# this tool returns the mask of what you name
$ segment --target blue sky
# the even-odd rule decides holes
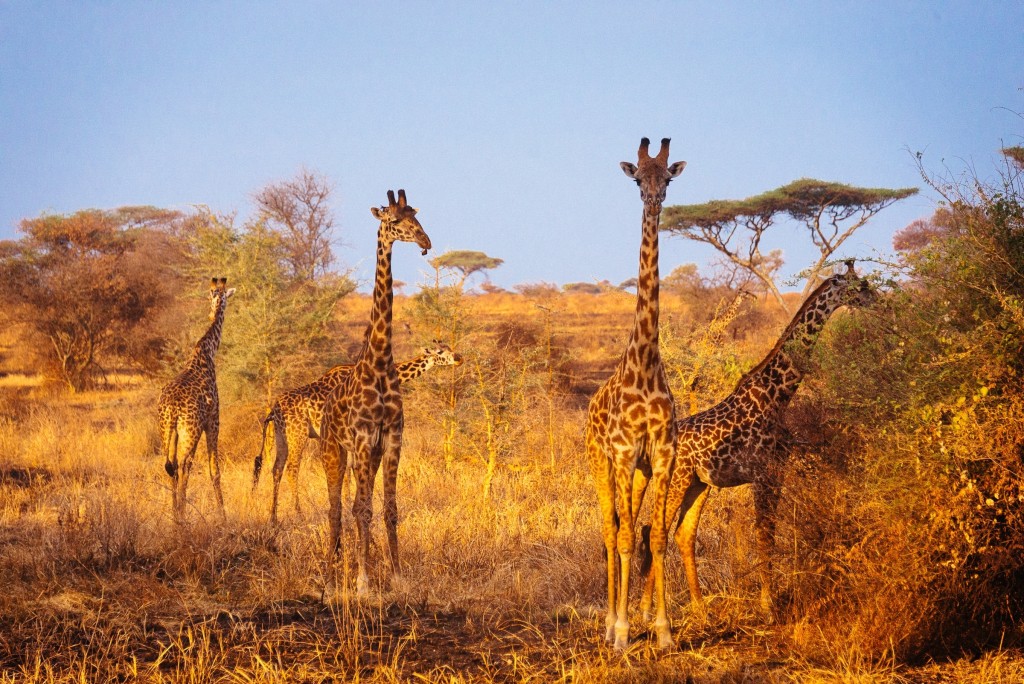
[[[438,252],[472,248],[506,260],[491,278],[503,287],[524,282],[622,281],[636,274],[640,229],[640,195],[617,166],[620,160],[634,161],[640,136],[673,138],[671,157],[689,164],[669,190],[667,205],[746,197],[806,176],[878,188],[921,185],[911,151],[922,151],[931,169],[972,167],[987,176],[1002,144],[1021,144],[1024,121],[1024,2],[798,2],[576,3],[42,2],[0,0],[0,238],[15,237],[18,220],[48,212],[137,204],[182,208],[199,203],[246,218],[254,191],[308,167],[334,182],[339,262],[370,278],[376,225],[369,212],[391,188],[405,188]],[[934,197],[929,192],[886,210],[849,242],[843,255],[862,256],[890,248],[892,232],[932,211]],[[661,271],[686,262],[705,263],[711,254],[693,243],[665,236]],[[772,244],[784,248],[789,273],[809,265],[813,253],[785,225]],[[398,246],[395,255],[395,277],[415,284],[427,263],[414,246]]]

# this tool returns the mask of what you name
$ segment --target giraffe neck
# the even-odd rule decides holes
[[[375,282],[370,320],[366,335],[366,341],[362,357],[393,359],[392,350],[393,283],[392,268],[392,243],[378,237]]]
[[[222,303],[217,309],[214,319],[206,332],[199,340],[196,345],[193,357],[196,360],[201,359],[205,361],[212,362],[221,342],[225,308]]]
[[[794,361],[805,356],[814,346],[823,327],[832,313],[842,305],[841,297],[830,287],[831,283],[827,281],[819,289],[812,293],[797,312],[772,350],[760,364],[746,374],[740,382],[741,386],[764,388],[770,386],[775,388],[777,402],[787,403],[801,383],[803,373]]]
[[[657,349],[659,340],[659,237],[660,209],[655,205],[645,203],[642,224],[643,229],[637,286],[637,299],[634,323],[629,342],[628,347]]]
[[[404,383],[417,378],[428,370],[433,364],[432,358],[425,355],[397,364],[396,367],[400,383]]]

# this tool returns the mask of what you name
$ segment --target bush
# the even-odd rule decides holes
[[[793,539],[791,553],[777,562],[802,625],[804,645],[811,653],[842,644],[870,657],[909,658],[1020,641],[1019,616],[1024,608],[1024,501],[1020,487],[1024,470],[1024,394],[1020,387],[1024,289],[1024,196],[1015,176],[996,188],[975,187],[971,192],[936,183],[949,199],[930,226],[914,226],[915,240],[905,240],[897,272],[905,276],[893,285],[876,317],[839,318],[818,343],[817,370],[810,374],[795,412],[794,433],[820,436],[809,441],[813,458],[795,458],[780,510],[779,538]]]

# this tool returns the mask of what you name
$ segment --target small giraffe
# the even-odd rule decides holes
[[[349,457],[356,481],[356,493],[352,509],[358,531],[356,592],[363,596],[368,590],[368,564],[372,510],[372,491],[376,474],[383,462],[383,512],[388,541],[390,572],[399,572],[397,536],[398,509],[396,492],[404,419],[399,380],[392,353],[393,282],[391,261],[393,245],[396,241],[416,242],[425,256],[432,244],[416,217],[417,210],[408,205],[404,190],[399,190],[397,202],[393,191],[388,192],[389,205],[370,209],[379,222],[373,303],[362,349],[352,369],[326,398],[321,428],[322,454],[328,485],[330,537],[328,555],[336,553],[340,545],[342,484]]]
[[[263,436],[261,450],[254,460],[253,489],[258,485],[266,442],[267,425],[273,424],[276,446],[276,456],[273,468],[274,477],[271,522],[276,522],[277,516],[279,484],[286,468],[293,492],[295,510],[299,512],[299,493],[297,481],[302,458],[308,439],[318,439],[326,396],[340,385],[345,375],[351,371],[353,364],[343,364],[334,367],[317,380],[284,393],[277,398],[268,414],[263,420]],[[435,366],[459,366],[463,358],[443,342],[435,341],[435,347],[426,347],[421,355],[396,365],[400,384],[413,380]],[[282,442],[276,437],[282,433],[286,439]]]
[[[586,446],[602,512],[602,529],[606,555],[608,594],[606,637],[619,651],[628,647],[628,592],[631,561],[634,548],[634,524],[645,486],[633,486],[650,478],[655,498],[651,538],[658,600],[655,627],[660,649],[673,646],[665,605],[663,562],[667,535],[664,522],[666,492],[674,456],[675,426],[675,406],[659,350],[659,303],[658,236],[660,215],[669,182],[683,171],[686,162],[668,163],[669,139],[663,139],[657,157],[649,156],[649,139],[643,138],[639,148],[637,165],[622,161],[621,168],[639,186],[643,203],[642,235],[635,319],[626,349],[614,373],[590,401],[586,430]]]
[[[165,469],[172,480],[172,505],[175,519],[181,522],[184,518],[187,483],[193,464],[193,460],[201,435],[205,433],[211,475],[221,515],[225,515],[220,479],[220,462],[218,450],[219,414],[219,401],[216,380],[214,357],[220,344],[227,301],[235,292],[234,288],[226,289],[226,278],[213,278],[210,291],[210,327],[197,343],[185,369],[160,392],[158,403],[163,449],[166,460]],[[178,459],[179,445],[182,446],[180,465]]]
[[[692,604],[700,607],[702,599],[696,570],[695,547],[697,527],[711,487],[730,487],[753,483],[758,552],[761,556],[762,606],[767,612],[771,606],[769,554],[773,545],[774,519],[782,468],[789,454],[786,437],[780,423],[781,413],[798,389],[803,376],[802,367],[822,328],[833,312],[843,306],[869,306],[877,296],[866,280],[858,277],[851,259],[846,271],[826,279],[804,302],[774,347],[760,363],[742,377],[733,393],[713,407],[677,421],[676,464],[670,480],[666,511],[669,527],[678,521],[675,537],[681,551]],[[641,544],[642,572],[646,580],[641,604],[645,611],[649,608],[652,577],[646,572],[649,559],[645,544]]]

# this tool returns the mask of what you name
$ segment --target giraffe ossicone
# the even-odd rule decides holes
[[[628,596],[631,562],[635,544],[634,523],[649,479],[655,501],[651,544],[657,596],[656,632],[660,649],[673,646],[665,602],[664,579],[664,553],[666,542],[664,511],[668,482],[674,456],[675,428],[675,405],[659,350],[659,257],[658,236],[660,215],[668,184],[684,170],[685,162],[668,163],[670,139],[662,139],[658,155],[650,157],[648,138],[640,140],[637,163],[621,162],[622,171],[639,186],[643,207],[636,312],[626,349],[615,371],[594,396],[589,405],[586,430],[586,449],[602,513],[602,535],[605,547],[608,597],[605,638],[621,651],[629,645]]]

